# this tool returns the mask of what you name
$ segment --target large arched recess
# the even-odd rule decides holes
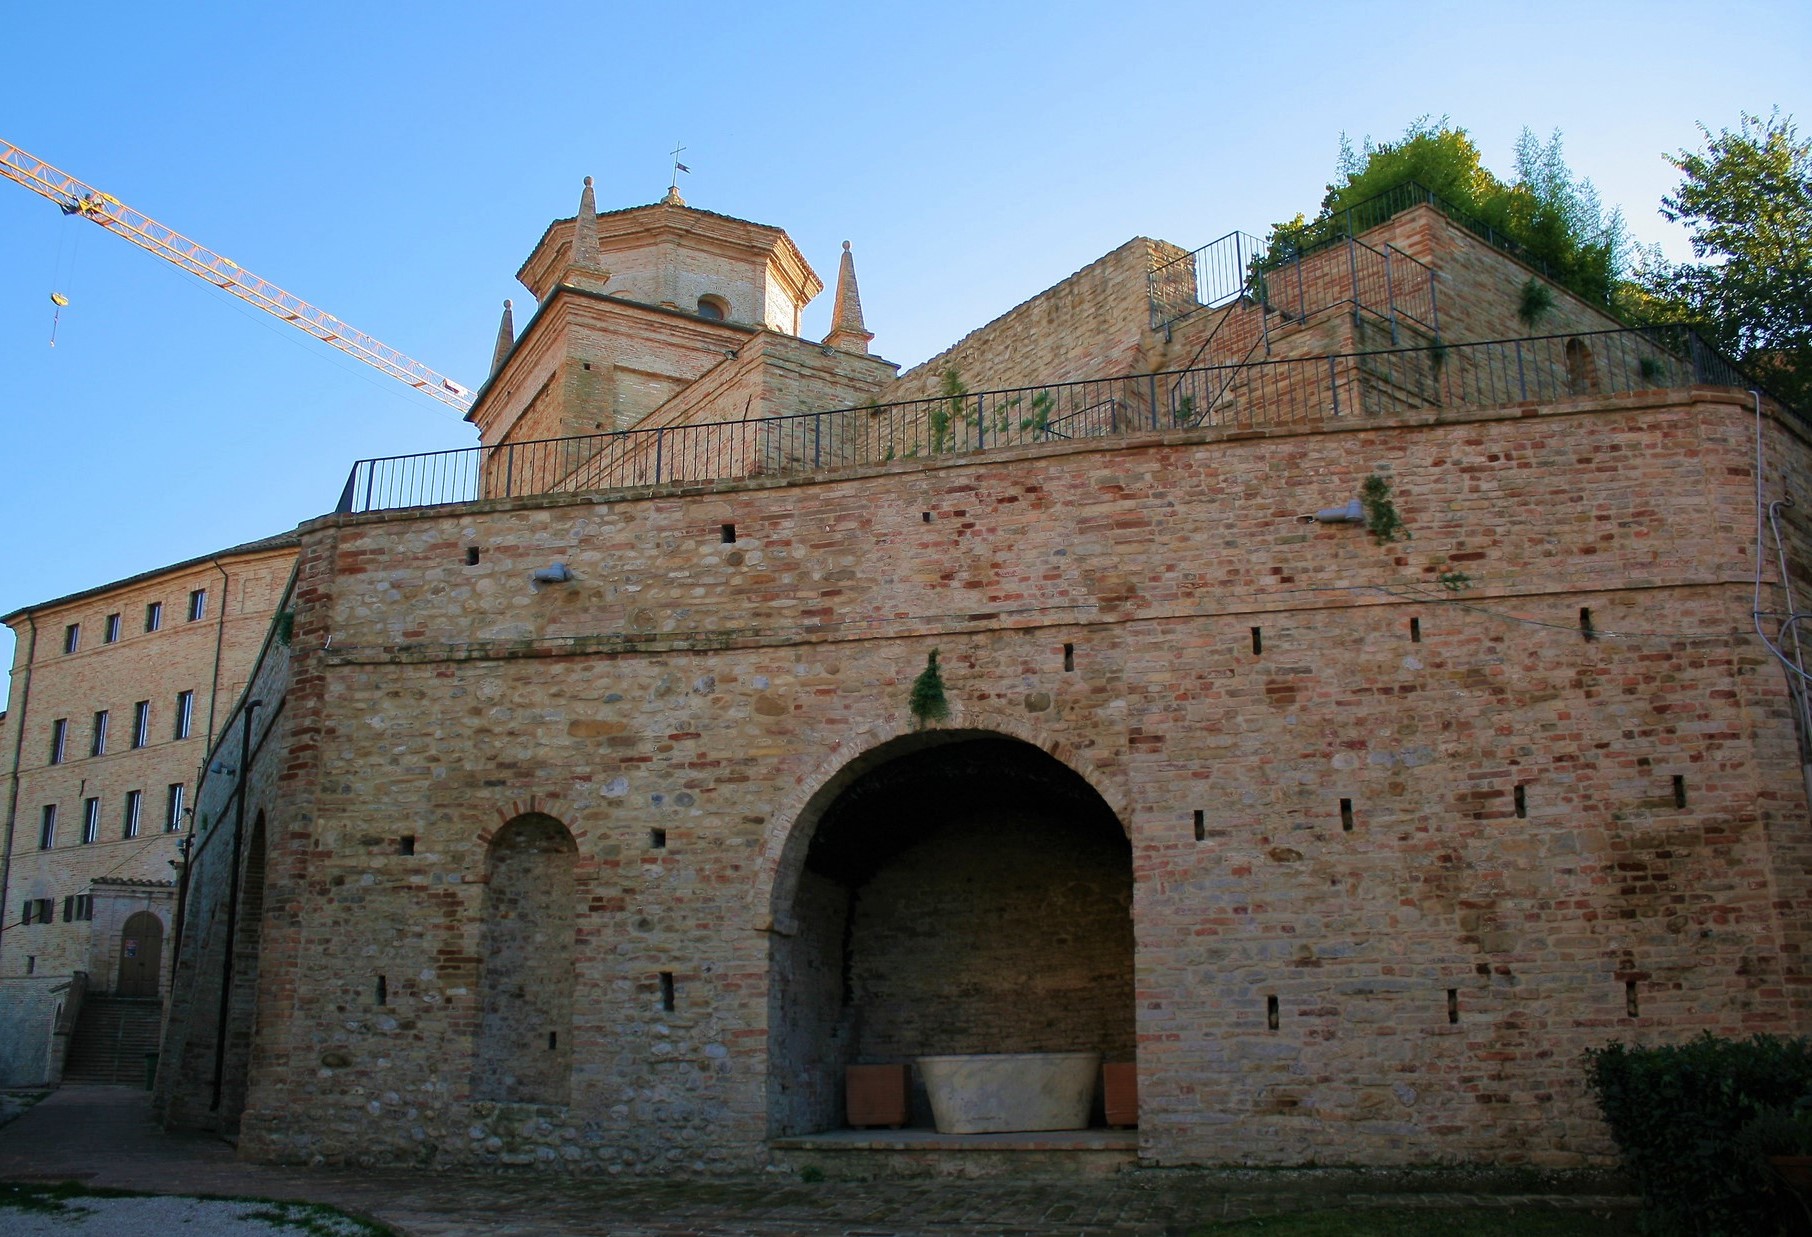
[[[1103,797],[1077,772],[1031,743],[988,730],[935,730],[897,737],[855,757],[803,805],[775,880],[769,965],[769,1132],[776,1137],[841,1127],[844,1066],[902,1061],[938,1053],[1098,1050],[1106,1060],[1133,1060],[1135,1011],[1131,852],[1125,829]],[[915,1098],[915,1123],[927,1117],[922,1095]]]

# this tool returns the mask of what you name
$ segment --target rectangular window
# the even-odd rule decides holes
[[[54,921],[54,898],[37,899],[38,912],[37,917],[39,923],[49,923]]]
[[[66,757],[66,748],[68,732],[68,719],[57,719],[53,720],[49,763],[53,765],[64,763]]]
[[[102,710],[94,713],[91,740],[91,756],[100,756],[105,754],[107,745],[108,711]]]
[[[82,844],[91,844],[98,841],[100,812],[100,801],[98,797],[90,797],[83,800],[83,815]]]
[[[167,804],[165,828],[167,832],[181,831],[183,824],[184,798],[185,788],[183,782],[169,784],[167,791]]]
[[[106,616],[104,623],[104,633],[103,637],[104,643],[110,643],[117,642],[120,637],[120,621],[121,617],[119,613],[114,613]]]
[[[68,923],[73,921],[75,917],[75,899],[73,895],[65,895],[63,900],[62,917],[63,922]]]
[[[147,746],[148,742],[150,704],[148,700],[136,702],[134,706],[134,720],[131,746],[136,749]]]
[[[205,616],[207,595],[206,589],[197,589],[190,592],[188,608],[188,620],[192,622],[201,620]]]
[[[40,836],[40,849],[48,850],[54,845],[57,819],[57,807],[54,803],[42,806],[41,813]]]
[[[186,739],[190,736],[192,724],[194,693],[191,689],[177,693],[175,705],[175,721],[173,731],[173,737],[178,740]]]
[[[35,922],[35,916],[37,903],[33,900],[27,899],[22,904],[22,910],[21,921],[22,925],[28,926]]]
[[[78,921],[92,921],[92,894],[76,895],[75,902],[76,917]]]
[[[73,623],[66,626],[63,650],[65,654],[73,654],[79,648],[80,632],[80,623]]]
[[[135,789],[127,792],[124,803],[123,836],[128,839],[139,837],[140,832],[142,801],[142,791]]]
[[[145,625],[144,629],[147,633],[157,631],[161,627],[162,609],[162,602],[152,602],[147,604],[145,611]]]

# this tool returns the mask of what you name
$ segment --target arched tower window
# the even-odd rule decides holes
[[[473,1072],[473,1099],[563,1105],[569,1096],[575,931],[575,842],[564,824],[551,817],[533,812],[511,820],[493,837],[488,852],[480,951],[480,1012]]]
[[[725,321],[728,316],[728,304],[722,297],[708,294],[699,298],[697,304],[697,312],[700,317],[715,321]]]

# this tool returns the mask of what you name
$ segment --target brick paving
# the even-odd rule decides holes
[[[1171,1237],[1210,1221],[1329,1206],[1559,1206],[1608,1210],[1634,1206],[1623,1196],[1379,1192],[1354,1173],[1256,1173],[1135,1170],[1100,1179],[902,1179],[803,1183],[791,1175],[702,1181],[586,1179],[535,1174],[430,1173],[386,1170],[284,1168],[240,1162],[229,1144],[207,1136],[165,1133],[151,1121],[147,1094],[122,1087],[66,1086],[0,1130],[0,1180],[74,1180],[92,1186],[165,1194],[251,1196],[326,1203],[419,1237],[611,1234],[615,1237],[1045,1237]]]

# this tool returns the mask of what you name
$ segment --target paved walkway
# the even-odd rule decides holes
[[[803,1183],[789,1176],[718,1181],[623,1181],[563,1177],[280,1168],[238,1162],[229,1146],[213,1137],[167,1134],[152,1124],[147,1093],[119,1087],[65,1086],[0,1130],[0,1180],[76,1180],[88,1185],[165,1194],[255,1196],[326,1203],[419,1237],[458,1237],[465,1234],[658,1237],[1174,1237],[1206,1222],[1313,1207],[1471,1205],[1626,1209],[1633,1200],[1614,1196],[1395,1194],[1366,1190],[1359,1174],[1236,1173],[1136,1170],[1097,1180],[1018,1181],[941,1179]]]

